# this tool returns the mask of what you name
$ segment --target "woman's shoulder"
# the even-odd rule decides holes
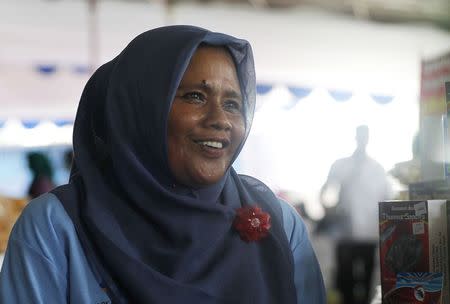
[[[2,296],[11,298],[12,303],[42,303],[38,299],[52,299],[46,302],[57,303],[66,303],[66,297],[72,303],[110,303],[107,295],[99,286],[99,280],[90,267],[79,240],[73,223],[59,199],[53,193],[46,193],[32,200],[25,208],[16,223],[11,234],[2,270],[0,274],[0,302],[3,300]],[[27,267],[32,264],[33,268]]]
[[[31,216],[39,214],[42,215],[46,214],[49,215],[58,215],[64,210],[62,205],[58,198],[52,193],[48,192],[41,195],[31,200],[28,204],[24,209],[22,215],[27,216]]]
[[[22,212],[15,226],[16,230],[18,225],[21,228],[42,228],[51,226],[52,227],[73,227],[70,219],[64,208],[58,198],[53,193],[45,193],[29,202]]]
[[[10,239],[24,244],[40,252],[49,253],[53,247],[60,247],[64,248],[67,241],[76,234],[75,229],[72,222],[58,198],[51,193],[46,193],[30,201],[24,209],[16,222],[10,235]]]
[[[292,249],[294,249],[300,245],[304,240],[309,240],[307,228],[303,220],[293,206],[281,198],[277,198],[279,203],[282,211],[284,229],[286,233],[289,242]]]

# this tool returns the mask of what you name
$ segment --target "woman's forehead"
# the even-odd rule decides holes
[[[194,55],[193,55],[181,81],[181,86],[186,83],[192,81],[197,85],[204,88],[212,85],[227,84],[237,87],[238,92],[240,87],[236,68],[233,60],[228,52],[222,48],[206,48],[197,49]]]
[[[190,62],[188,68],[194,64],[205,64],[205,61],[221,61],[226,62],[226,64],[233,68],[236,73],[236,66],[231,54],[228,49],[222,46],[218,46],[200,45],[195,51],[190,59]]]

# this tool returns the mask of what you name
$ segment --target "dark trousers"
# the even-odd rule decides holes
[[[336,246],[336,256],[337,262],[336,277],[335,281],[336,287],[342,295],[343,303],[348,304],[367,304],[370,302],[369,295],[370,297],[371,282],[374,269],[375,249],[376,251],[377,246],[376,242],[350,240],[340,240]]]

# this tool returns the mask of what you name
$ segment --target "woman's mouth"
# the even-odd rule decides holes
[[[213,148],[217,149],[221,149],[224,146],[222,142],[214,141],[201,141],[197,142],[197,143],[204,146]]]
[[[203,155],[209,158],[219,158],[225,155],[226,149],[226,147],[228,147],[230,143],[228,140],[209,139],[207,140],[196,140],[195,143],[199,145]]]

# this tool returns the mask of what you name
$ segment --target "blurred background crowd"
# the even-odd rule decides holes
[[[450,2],[446,0],[220,0],[214,1],[160,0],[0,0],[0,251],[4,250],[9,230],[20,211],[31,198],[68,181],[72,156],[71,135],[76,108],[83,87],[94,69],[116,55],[132,37],[148,29],[168,24],[190,24],[246,38],[253,45],[257,74],[257,108],[250,136],[234,167],[238,172],[258,177],[294,206],[307,222],[325,279],[330,303],[367,303],[377,279],[375,253],[369,249],[362,260],[345,267],[345,252],[354,248],[338,241],[344,239],[361,239],[359,252],[364,252],[377,238],[377,201],[405,197],[408,184],[421,180],[439,178],[443,170],[434,168],[423,170],[423,154],[432,163],[445,162],[445,133],[441,127],[442,113],[446,113],[443,83],[450,80]],[[351,267],[354,278],[361,277],[361,284],[349,283],[341,275]],[[352,301],[344,295],[350,290]]]

